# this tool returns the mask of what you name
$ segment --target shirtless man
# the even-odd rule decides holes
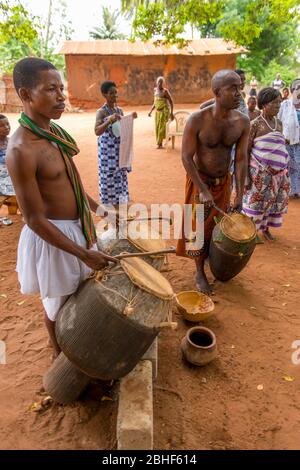
[[[17,271],[22,294],[40,294],[46,312],[45,321],[54,350],[54,358],[61,352],[55,334],[55,318],[61,306],[72,293],[76,291],[81,281],[88,277],[91,271],[103,268],[111,258],[97,251],[95,231],[89,208],[96,212],[98,205],[84,190],[72,158],[79,151],[74,140],[50,119],[60,119],[65,107],[64,87],[59,73],[51,63],[37,58],[27,58],[18,62],[14,69],[14,85],[24,107],[24,112],[19,121],[21,125],[11,137],[7,152],[7,165],[16,193],[17,199],[26,223],[21,232],[18,249]]]
[[[232,146],[236,143],[236,157],[234,170],[236,181],[236,195],[233,208],[241,211],[244,186],[247,168],[247,146],[250,126],[248,117],[237,111],[240,104],[241,92],[241,81],[239,75],[229,70],[221,70],[212,77],[212,90],[215,96],[215,103],[203,109],[192,114],[187,123],[184,131],[182,147],[182,161],[187,173],[185,204],[191,204],[204,203],[204,247],[200,250],[187,250],[186,245],[187,240],[183,238],[178,241],[177,254],[195,259],[197,272],[196,277],[197,290],[207,293],[211,293],[211,289],[204,271],[204,262],[208,254],[209,244],[215,223],[213,218],[219,214],[213,205],[213,203],[225,211],[229,209],[230,197],[230,175],[229,170]]]

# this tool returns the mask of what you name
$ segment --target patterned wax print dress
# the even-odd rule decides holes
[[[119,168],[120,140],[120,123],[118,122],[108,126],[103,134],[98,137],[98,157],[99,179],[99,194],[102,203],[115,205],[128,203],[129,199],[128,182],[127,173],[131,171],[131,168]],[[106,120],[108,117],[116,112],[123,115],[121,108],[116,107],[115,111],[112,111],[106,103],[102,108],[105,112],[107,116]]]
[[[249,173],[252,184],[250,189],[245,190],[243,201],[243,210],[245,214],[252,218],[256,226],[257,230],[265,230],[269,227],[281,227],[283,220],[283,215],[287,212],[290,187],[290,182],[288,174],[288,164],[289,156],[285,144],[285,139],[282,133],[278,131],[274,131],[254,139],[251,152]]]
[[[0,195],[13,196],[15,196],[15,192],[13,187],[12,182],[7,169],[6,162],[6,148],[2,149],[0,149]]]

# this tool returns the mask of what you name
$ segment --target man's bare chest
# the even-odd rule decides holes
[[[37,176],[44,179],[51,180],[56,180],[66,175],[66,169],[64,161],[61,153],[57,146],[55,146],[47,142],[44,143],[37,149],[37,163],[38,165]]]
[[[238,141],[241,136],[242,131],[239,125],[234,125],[229,123],[226,125],[219,125],[216,123],[211,123],[211,125],[204,126],[206,127],[198,132],[199,144],[212,149],[219,147],[230,147]]]

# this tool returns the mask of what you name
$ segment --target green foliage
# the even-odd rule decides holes
[[[298,12],[294,9],[295,5],[299,4],[299,0],[280,0],[280,9],[278,0],[226,0],[224,6],[222,17],[218,22],[217,31],[221,37],[235,41],[237,44],[249,47],[258,39],[261,38],[264,40],[263,33],[272,29],[274,35],[282,32],[288,25],[297,23],[300,17]]]
[[[70,40],[74,30],[71,22],[68,18],[66,0],[49,0],[49,9],[47,23],[42,25],[42,21],[40,21],[40,32],[38,40],[34,44],[35,55],[42,57],[54,64],[57,68],[65,73],[65,60],[63,56],[56,53],[58,47],[61,42],[65,40]]]
[[[161,42],[169,44],[180,43],[183,45],[186,41],[179,37],[184,31],[184,24],[181,14],[180,16],[181,9],[181,5],[178,9],[166,10],[163,2],[158,2],[149,5],[146,9],[142,4],[138,7],[135,18],[133,22],[134,36],[139,38],[144,41],[147,41],[152,38],[159,37],[163,38]]]
[[[24,44],[29,46],[37,36],[36,23],[36,18],[29,14],[29,12],[21,5],[19,1],[12,2],[8,0],[0,0],[0,43],[8,42],[11,40],[15,40],[20,41]]]
[[[206,0],[189,0],[181,1],[170,0],[166,1],[144,2],[139,2],[133,23],[134,37],[145,41],[154,38],[166,45],[176,44],[183,47],[188,41],[182,37],[185,31],[186,25],[189,24],[194,28],[201,30],[201,28],[212,28],[221,11],[223,5],[223,1]]]
[[[25,56],[32,55],[33,53],[33,43],[38,39],[37,22],[37,18],[33,17],[18,1],[13,2],[8,0],[0,1],[0,56],[1,70],[5,72],[10,72],[15,62]]]
[[[53,9],[51,0],[47,23],[34,16],[22,6],[19,0],[0,0],[0,63],[2,72],[12,72],[15,63],[23,57],[32,56],[42,57],[50,61],[59,69],[64,71],[65,67],[64,57],[55,53],[58,45],[63,39],[70,39],[73,29],[70,22],[67,17],[65,0],[56,0]]]
[[[183,1],[163,0],[122,0],[123,12],[134,13],[133,25],[134,37],[144,40],[157,39],[166,45],[171,44],[185,45],[187,42],[183,37],[185,29],[188,24],[195,30],[199,31],[201,37],[222,37],[247,48],[250,52],[238,59],[239,66],[255,76],[259,79],[269,81],[268,71],[273,74],[273,69],[277,68],[279,72],[283,71],[287,76],[292,73],[287,71],[297,67],[297,49],[299,58],[300,38],[299,30],[300,8],[300,0],[224,0],[218,1],[210,0],[187,0]]]
[[[264,69],[263,73],[260,77],[260,81],[263,86],[271,86],[273,80],[274,80],[277,73],[280,73],[282,79],[286,82],[287,86],[290,86],[291,82],[297,77],[300,76],[300,68],[299,64],[289,65],[291,64],[285,65],[279,64],[274,58]],[[249,74],[248,76],[251,80],[251,75],[252,70],[249,70]]]
[[[289,0],[282,1],[274,0],[227,0],[225,6],[222,19],[218,22],[217,33],[226,39],[234,40],[235,42],[248,48],[249,52],[246,56],[239,58],[238,62],[240,67],[246,69],[249,73],[254,74],[259,80],[264,80],[269,62],[276,63],[278,67],[290,67],[294,66],[295,56],[300,44],[299,37],[297,30],[299,23],[299,11],[295,11],[295,6],[299,1]]]
[[[108,39],[112,40],[117,39],[125,39],[125,35],[118,32],[118,19],[121,13],[116,10],[111,12],[109,8],[105,7],[102,7],[103,22],[103,26],[95,28],[90,33],[90,37],[94,39]]]

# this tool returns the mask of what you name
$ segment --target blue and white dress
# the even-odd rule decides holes
[[[98,157],[99,179],[99,193],[102,204],[110,204],[114,205],[127,203],[129,201],[128,180],[127,174],[131,169],[124,168],[120,169],[119,166],[120,142],[120,124],[117,120],[117,122],[107,127],[103,134],[98,137]],[[117,107],[112,111],[106,103],[102,108],[105,112],[107,116],[104,121],[111,115],[116,112],[123,115],[122,109]]]
[[[15,193],[12,182],[7,169],[6,160],[6,148],[4,149],[0,149],[0,195],[11,196],[15,196]]]

